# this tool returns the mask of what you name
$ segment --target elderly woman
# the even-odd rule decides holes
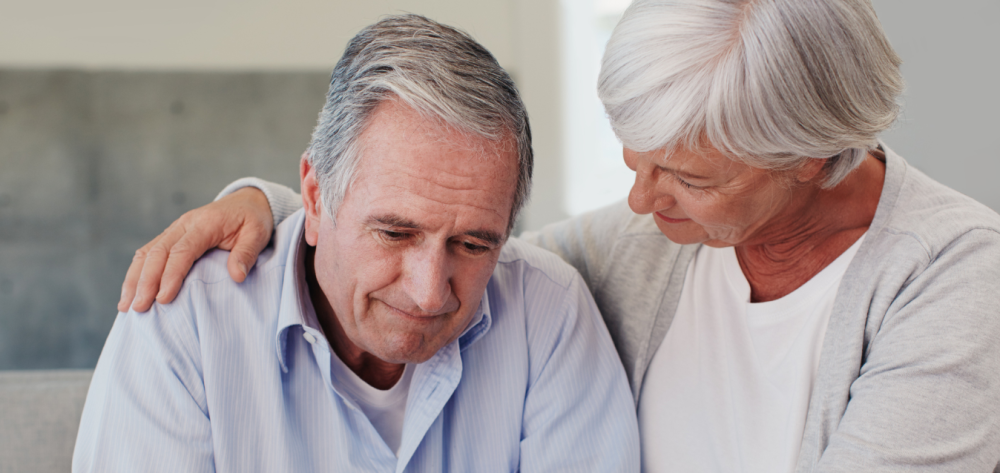
[[[635,0],[609,39],[598,90],[624,150],[624,163],[637,173],[628,201],[522,236],[573,263],[587,280],[617,346],[636,398],[646,471],[784,472],[799,471],[993,471],[1000,455],[1000,217],[988,208],[926,177],[876,139],[898,116],[897,98],[903,87],[897,58],[868,0]],[[230,272],[239,280],[267,240],[272,223],[261,193],[245,189],[186,216],[142,250],[128,274],[121,305],[126,310],[139,284],[135,308],[145,310],[160,287],[159,301],[170,301],[192,259],[211,246],[235,247]],[[296,195],[276,185],[256,183],[267,195],[278,222],[297,204]]]

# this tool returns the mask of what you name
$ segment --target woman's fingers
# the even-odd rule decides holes
[[[137,252],[129,269],[129,273],[133,273],[133,268],[139,265],[138,272],[139,276],[134,283],[133,298],[130,302],[133,309],[139,312],[145,311],[150,308],[159,292],[161,277],[174,244],[184,236],[187,231],[186,227],[182,222],[186,216],[182,216],[155,239]],[[123,286],[123,297],[130,290]],[[127,275],[125,285],[131,284]],[[127,301],[119,302],[119,308]]]
[[[267,246],[271,233],[271,227],[258,220],[246,221],[242,226],[237,239],[231,249],[227,264],[228,270],[232,279],[237,282],[242,282],[255,263],[260,252]]]
[[[146,258],[148,250],[161,238],[161,234],[135,252],[133,259],[128,269],[122,288],[120,300],[117,307],[120,312],[124,312],[128,311],[136,295],[136,290]]]
[[[155,297],[156,302],[163,304],[171,302],[177,295],[184,280],[194,263],[199,258],[206,252],[218,245],[220,238],[216,235],[202,227],[189,225],[185,232],[170,248],[164,265],[160,274],[155,273],[155,268],[151,268],[149,277],[159,279],[159,287]]]
[[[187,212],[157,237],[137,251],[128,270],[122,288],[118,309],[124,312],[131,308],[140,312],[148,310],[154,302],[167,303],[175,298],[187,274],[196,260],[209,250],[216,247],[231,251],[228,263],[229,275],[237,282],[242,282],[269,240],[273,229],[273,221],[267,199],[258,189],[244,188],[206,206]]]

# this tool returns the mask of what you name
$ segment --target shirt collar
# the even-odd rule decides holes
[[[488,332],[492,324],[492,317],[490,309],[489,296],[489,288],[492,283],[488,283],[487,288],[484,292],[477,310],[476,315],[474,315],[467,328],[459,338],[459,347],[463,351],[472,344],[477,341]]]
[[[277,231],[288,231],[291,242],[286,258],[280,296],[278,320],[276,331],[276,355],[283,372],[289,371],[286,363],[288,328],[295,326],[310,327],[322,333],[312,302],[305,276],[305,263],[306,245],[303,234],[304,226],[304,210],[299,210],[280,225]],[[459,338],[459,347],[463,350],[480,339],[488,332],[492,324],[492,317],[490,309],[489,296],[491,282],[484,292],[476,312],[468,326]],[[293,229],[282,228],[292,224]],[[275,243],[280,244],[277,237]]]
[[[314,310],[305,278],[305,257],[306,245],[303,234],[304,226],[304,210],[299,210],[278,227],[278,232],[288,231],[290,240],[290,246],[286,258],[280,297],[278,319],[276,330],[276,353],[283,372],[288,372],[286,361],[287,329],[293,326],[306,326],[318,329],[319,325]],[[280,228],[286,225],[294,226],[291,230]],[[277,237],[275,243],[280,244]]]

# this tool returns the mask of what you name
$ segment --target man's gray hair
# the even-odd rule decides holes
[[[904,87],[899,68],[901,60],[892,48],[869,0],[634,0],[615,29],[604,54],[598,89],[613,128],[625,147],[638,151],[696,149],[706,143],[735,159],[759,168],[783,170],[795,168],[811,158],[831,158],[826,164],[825,188],[835,186],[864,160],[868,151],[877,147],[877,135],[891,126],[900,111],[897,99]]]
[[[506,140],[513,136],[517,149],[519,170],[507,232],[512,230],[517,215],[526,202],[530,190],[533,159],[530,130],[526,111],[513,81],[488,51],[465,33],[418,15],[389,16],[361,31],[351,40],[333,72],[326,102],[322,110],[309,147],[310,162],[315,169],[325,208],[333,218],[355,176],[362,152],[358,139],[369,123],[376,107],[386,99],[398,98],[421,113],[442,120],[449,125],[492,141]]]

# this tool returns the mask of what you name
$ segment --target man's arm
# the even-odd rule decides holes
[[[94,373],[83,412],[73,458],[73,472],[210,472],[215,470],[209,414],[202,376],[198,343],[191,314],[157,305],[148,313],[120,313],[110,333]]]
[[[522,424],[521,458],[520,469],[524,472],[590,471],[601,472],[638,472],[640,467],[639,440],[635,409],[623,368],[591,295],[581,279],[575,276],[560,309],[563,316],[544,317],[540,312],[529,318],[528,331],[531,371]],[[528,308],[532,310],[532,288],[542,286],[526,280]]]

